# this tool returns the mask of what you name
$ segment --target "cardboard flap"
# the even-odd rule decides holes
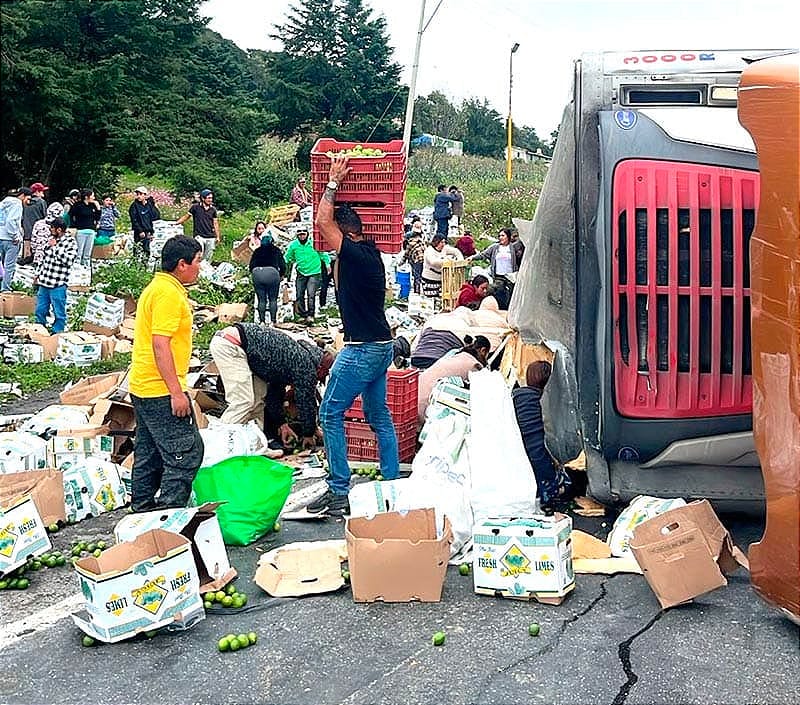
[[[404,512],[386,512],[377,514],[371,517],[365,517],[351,518],[347,523],[347,529],[356,539],[370,539],[379,544],[388,540],[401,540],[413,543],[437,539],[435,510],[430,508]]]
[[[591,535],[579,530],[573,530],[571,533],[572,543],[573,559],[606,559],[611,558],[611,553],[610,548],[607,543]]]
[[[345,542],[341,540],[293,543],[261,555],[254,579],[256,584],[269,594],[276,597],[288,597],[322,593],[337,590],[345,584],[341,572],[341,562],[346,556]]]
[[[59,471],[50,469],[0,475],[0,507],[8,506],[24,495],[30,495],[45,525],[66,521],[64,488],[62,475]]]
[[[104,551],[100,557],[89,556],[76,562],[75,566],[80,571],[96,576],[126,572],[141,563],[164,557],[174,550],[189,546],[190,540],[179,534],[158,529],[153,529],[140,535],[132,541],[120,543]]]

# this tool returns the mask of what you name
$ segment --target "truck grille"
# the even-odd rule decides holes
[[[758,173],[721,167],[645,160],[626,160],[616,166],[613,183],[613,240],[614,392],[617,409],[622,416],[652,418],[678,418],[749,413],[752,407],[750,325],[749,242],[754,225],[759,191]]]

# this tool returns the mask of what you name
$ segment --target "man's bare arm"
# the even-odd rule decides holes
[[[317,208],[316,223],[322,236],[329,247],[335,249],[337,253],[340,251],[343,238],[343,234],[334,220],[333,216],[334,212],[335,189],[326,188]],[[340,184],[350,171],[347,157],[333,157],[329,172],[329,180]]]
[[[171,337],[162,335],[154,334],[152,345],[156,367],[165,383],[170,394],[173,414],[177,416],[188,416],[190,412],[189,400],[184,393],[179,382],[171,349]]]

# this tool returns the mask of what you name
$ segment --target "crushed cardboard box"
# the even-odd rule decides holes
[[[733,545],[730,534],[717,517],[708,500],[700,500],[667,511],[639,524],[634,528],[630,548],[663,609],[684,603],[727,584],[726,576],[741,566],[747,567],[747,562],[740,550]]]
[[[133,514],[122,519],[114,529],[115,541],[120,542],[130,542],[140,535],[152,529],[161,529],[178,533],[192,542],[192,552],[199,581],[201,593],[219,590],[235,578],[238,573],[230,564],[215,509],[222,503],[216,502],[190,508],[167,509],[144,513]]]
[[[240,322],[246,319],[249,306],[245,303],[224,303],[218,305],[216,311],[219,323],[233,323]]]
[[[121,479],[117,465],[88,455],[80,461],[61,470],[62,475],[67,521],[76,522],[86,518],[115,510],[125,505],[127,493]]]
[[[473,571],[474,589],[476,593],[520,599],[533,599],[546,604],[560,604],[575,585],[572,561],[572,519],[566,515],[557,513],[551,516],[539,515],[527,517],[489,518],[477,524],[473,531]]]
[[[29,556],[36,557],[46,552],[52,546],[43,521],[30,493],[8,499],[5,504],[0,504],[0,575],[11,572],[26,562]]]
[[[85,557],[75,564],[85,602],[83,612],[72,615],[73,621],[85,633],[104,642],[117,642],[139,633],[170,625],[187,628],[206,617],[199,589],[199,579],[192,555],[191,542],[183,535],[159,529],[153,529],[142,534],[131,542],[120,543],[104,551],[100,557]]]
[[[279,547],[261,555],[254,579],[257,585],[273,597],[294,597],[335,591],[344,585],[341,568],[342,561],[347,560],[347,549],[345,540],[331,540],[307,542],[296,542]]]
[[[61,404],[72,405],[94,405],[98,399],[108,396],[118,385],[122,376],[120,372],[97,375],[84,378],[63,390],[60,395]]]
[[[47,469],[0,475],[0,507],[11,503],[15,498],[30,494],[44,525],[49,526],[66,520],[64,493],[61,473],[56,470]]]
[[[388,512],[369,517],[350,517],[344,525],[353,598],[355,602],[405,602],[416,600],[423,602],[436,602],[440,601],[453,538],[450,523],[446,518],[441,536],[437,535],[435,510],[431,509],[413,509],[405,513]]]
[[[582,531],[573,529],[571,533],[573,556],[573,570],[575,574],[614,574],[623,572],[642,574],[641,568],[632,557],[612,557],[610,548],[606,542]]]

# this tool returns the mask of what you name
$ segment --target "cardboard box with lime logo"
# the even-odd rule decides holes
[[[138,633],[169,625],[179,628],[187,628],[206,616],[199,590],[199,579],[192,555],[191,542],[179,534],[154,528],[142,534],[131,542],[123,542],[103,552],[100,557],[86,557],[76,562],[75,568],[80,580],[80,587],[85,601],[83,611],[72,615],[74,623],[88,635],[105,642],[115,642],[131,637]]]
[[[0,575],[7,573],[24,564],[29,556],[41,555],[51,548],[51,543],[43,522],[31,494],[23,494],[3,502],[0,508]]]
[[[217,502],[204,504],[198,507],[167,509],[150,512],[133,514],[122,519],[114,529],[115,541],[120,542],[131,541],[144,532],[154,529],[161,529],[179,533],[192,542],[192,551],[199,580],[201,593],[219,590],[236,577],[237,572],[230,564],[215,509],[222,503]]]
[[[568,593],[574,589],[574,576],[572,564],[571,517],[557,513],[551,516],[539,515],[527,517],[489,518],[475,525],[473,532],[473,572],[475,593],[519,599],[530,599],[549,604],[560,604]]]
[[[67,522],[75,522],[123,507],[126,501],[126,490],[121,480],[118,468],[114,463],[91,457],[85,457],[74,465],[65,465],[61,468],[63,479]]]

